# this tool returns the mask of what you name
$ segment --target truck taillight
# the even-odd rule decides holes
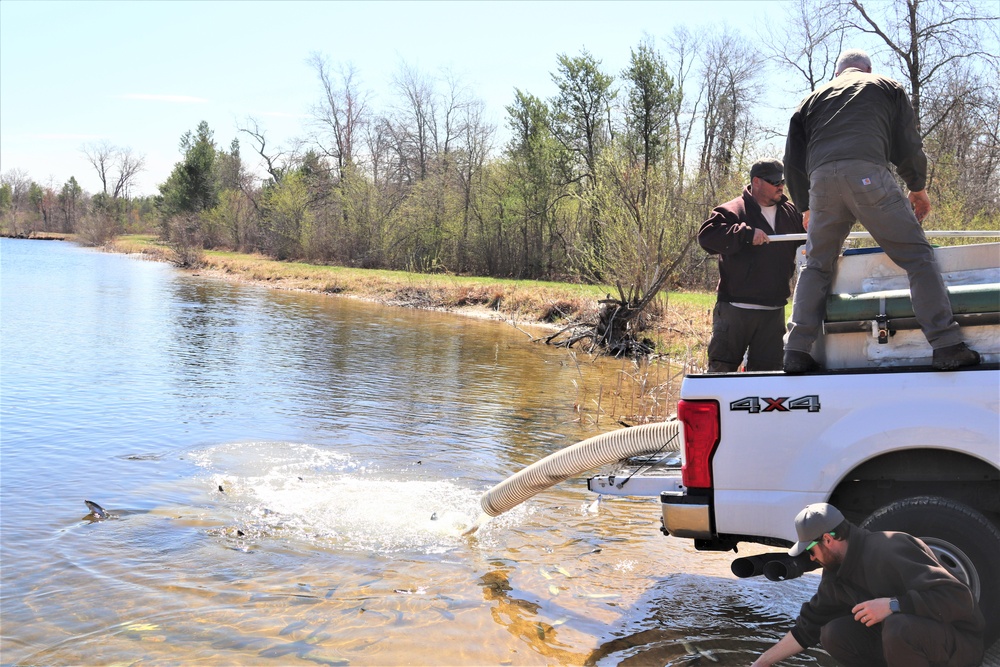
[[[682,422],[685,453],[685,458],[682,470],[682,483],[689,488],[712,488],[712,457],[720,439],[719,414],[719,405],[717,401],[679,400],[677,410],[678,418]]]

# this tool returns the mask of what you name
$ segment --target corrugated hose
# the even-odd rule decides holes
[[[494,517],[511,509],[536,494],[562,481],[590,470],[635,456],[658,452],[679,450],[681,443],[681,421],[674,420],[625,428],[592,437],[560,450],[534,463],[499,483],[483,494],[480,503],[482,510],[488,515]]]

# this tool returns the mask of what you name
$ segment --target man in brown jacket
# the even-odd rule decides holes
[[[804,508],[794,520],[799,540],[788,553],[793,556],[806,552],[824,568],[817,593],[802,607],[793,629],[754,663],[754,667],[769,666],[818,643],[842,665],[861,667],[922,667],[926,666],[975,667],[982,663],[984,619],[969,588],[943,568],[923,541],[901,532],[869,532],[846,521],[840,511],[827,503],[817,503]]]
[[[716,207],[698,231],[698,240],[703,249],[719,257],[719,280],[716,305],[713,311],[713,331],[708,350],[709,362],[708,371],[714,373],[737,372],[746,354],[746,371],[782,370],[782,348],[785,325],[784,309],[790,294],[796,254],[801,243],[770,243],[770,236],[803,233],[802,216],[784,194],[784,175],[781,160],[765,159],[752,164],[749,182],[739,197]]]

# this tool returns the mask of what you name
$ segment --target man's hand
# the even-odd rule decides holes
[[[808,231],[810,216],[810,210],[803,211],[803,219],[802,223],[805,230]]]
[[[889,607],[890,598],[879,598],[858,604],[852,610],[855,620],[869,627],[876,625],[893,613]]]
[[[755,228],[754,233],[752,244],[756,246],[765,244],[769,243],[769,238],[767,234],[762,230],[758,228]]]
[[[795,639],[793,635],[789,632],[776,644],[769,649],[754,662],[751,667],[770,667],[774,664],[805,650]]]
[[[908,198],[911,203],[915,215],[918,222],[923,222],[931,210],[931,203],[925,189],[920,191],[914,191],[909,193]]]

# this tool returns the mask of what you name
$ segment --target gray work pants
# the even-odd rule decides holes
[[[931,348],[938,349],[963,342],[960,329],[954,319],[950,302],[933,250],[901,189],[885,166],[861,160],[841,160],[818,166],[810,175],[810,217],[806,247],[807,259],[795,290],[792,315],[784,348],[808,353],[821,330],[837,260],[844,242],[853,224],[858,221],[868,230],[890,259],[908,274],[913,312]]]

